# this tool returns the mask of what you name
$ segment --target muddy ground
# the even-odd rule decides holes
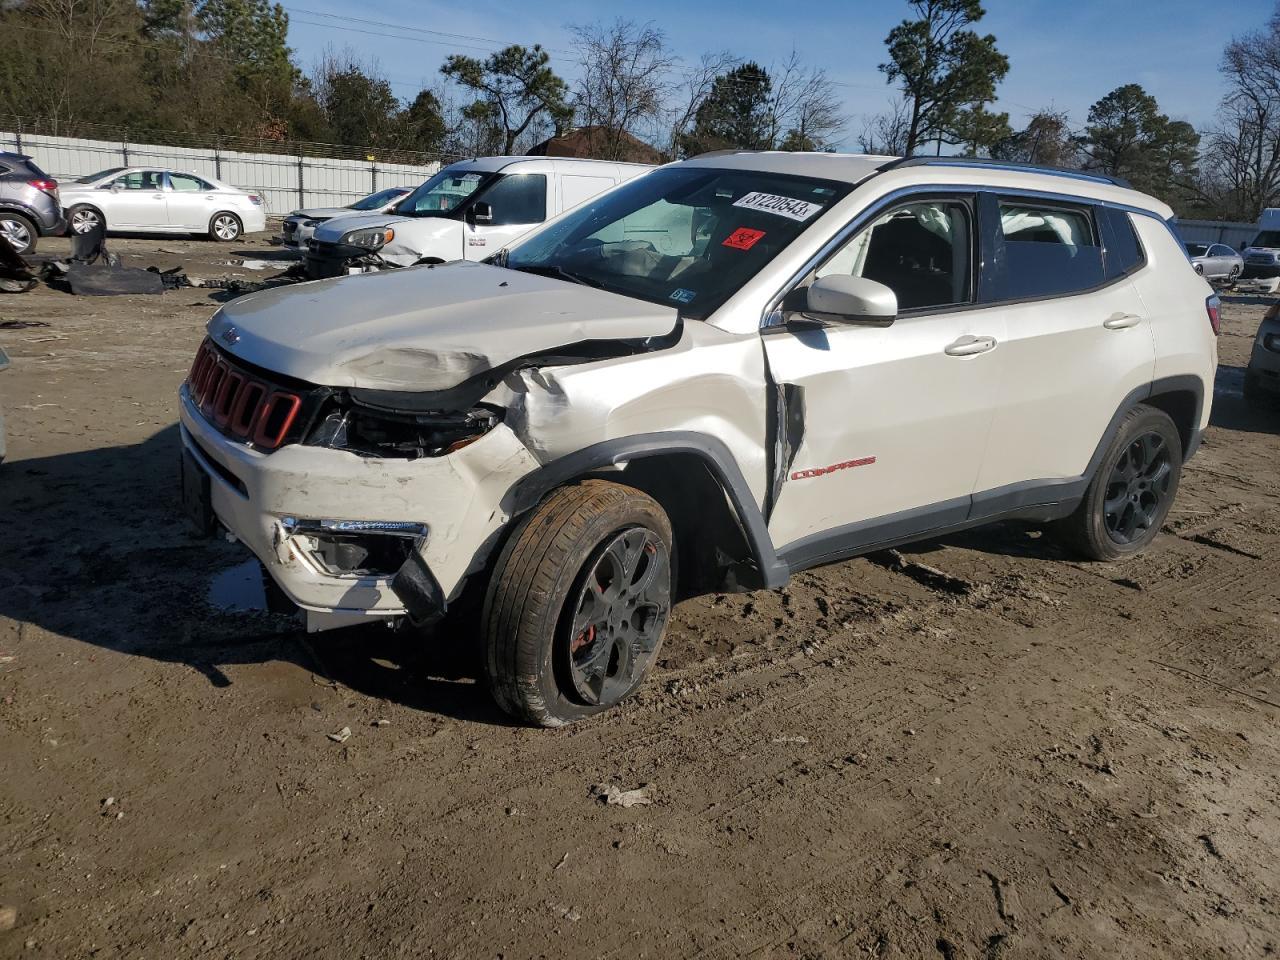
[[[1249,413],[1240,396],[1242,369],[1262,307],[1228,307],[1212,430],[1188,470],[1170,523],[1149,554],[1114,566],[1075,562],[1031,526],[1011,524],[804,573],[784,592],[699,598],[677,609],[659,670],[636,700],[607,717],[554,733],[510,726],[476,681],[465,634],[417,642],[380,627],[306,638],[285,621],[210,605],[210,583],[245,559],[236,545],[190,540],[177,513],[175,395],[216,301],[208,291],[182,290],[158,296],[89,300],[46,289],[0,300],[0,342],[15,360],[0,382],[11,438],[0,487],[0,904],[17,909],[0,938],[0,955],[55,958],[730,957],[1267,957],[1280,949],[1280,417]],[[201,277],[229,271],[212,260],[273,254],[265,244],[143,239],[113,242],[137,264],[178,265]],[[654,803],[625,809],[592,798],[592,785],[649,786]]]

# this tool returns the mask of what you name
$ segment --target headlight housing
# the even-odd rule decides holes
[[[447,455],[481,438],[502,421],[501,409],[480,405],[465,411],[435,411],[427,412],[375,409],[347,399],[336,402],[319,420],[305,441],[307,445],[344,450],[364,456],[412,459]]]
[[[394,239],[395,233],[392,227],[374,227],[355,230],[343,236],[342,242],[349,245],[361,247],[372,250],[378,249]]]

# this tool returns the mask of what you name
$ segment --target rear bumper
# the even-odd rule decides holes
[[[423,616],[423,609],[409,609],[421,588],[403,600],[392,585],[397,569],[378,576],[334,575],[317,562],[296,522],[325,520],[412,523],[424,528],[403,567],[420,586],[424,570],[434,582],[440,606],[460,592],[467,575],[482,566],[508,517],[499,507],[516,481],[538,467],[537,461],[506,426],[499,425],[486,436],[447,457],[406,460],[362,457],[343,451],[291,444],[266,454],[224,436],[202,417],[183,386],[180,391],[180,429],[183,446],[210,479],[210,502],[217,521],[254,553],[290,600],[302,609],[350,622],[369,617]]]

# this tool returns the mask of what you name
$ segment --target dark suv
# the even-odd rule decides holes
[[[66,228],[56,180],[48,176],[26,155],[0,152],[0,231],[17,253],[25,255],[34,252],[38,237],[59,234]]]

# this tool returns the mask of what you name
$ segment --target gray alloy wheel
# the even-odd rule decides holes
[[[76,234],[86,234],[92,232],[103,220],[101,213],[97,209],[84,205],[78,205],[71,208],[69,212],[69,223],[72,232]]]
[[[36,244],[36,235],[34,226],[26,217],[13,213],[5,212],[0,214],[0,231],[5,237],[15,252],[20,255],[24,255],[34,251]]]
[[[242,232],[242,226],[238,217],[230,212],[218,212],[211,220],[209,233],[213,240],[223,242],[230,242],[236,240]]]

